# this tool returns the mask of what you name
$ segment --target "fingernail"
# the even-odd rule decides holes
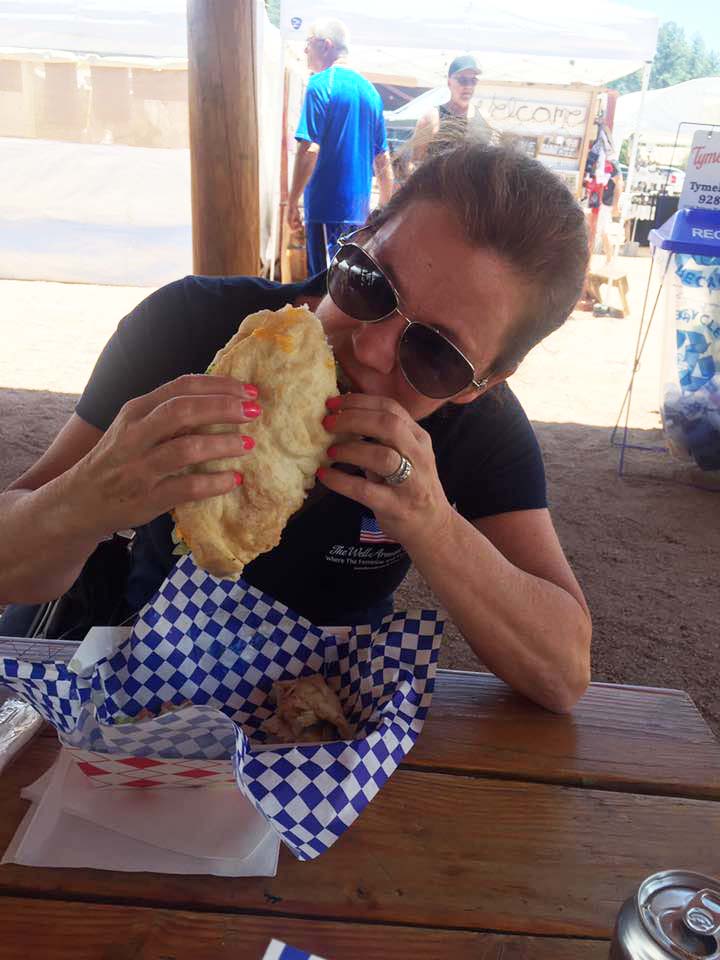
[[[258,403],[254,401],[244,401],[242,405],[244,415],[250,418],[258,417],[261,411]]]
[[[326,401],[326,405],[329,409],[333,410],[337,410],[341,407],[343,400],[343,396],[335,396],[327,399]]]
[[[327,456],[331,459],[336,459],[337,452],[337,448],[334,446],[332,446],[327,449]]]
[[[325,468],[320,467],[316,472],[316,476],[318,480],[323,481],[323,480],[327,473],[328,472],[326,468]]]
[[[333,432],[337,421],[337,415],[328,415],[323,418],[322,424],[328,432]]]
[[[233,475],[234,483],[237,487],[238,486],[242,485],[244,481],[243,475],[239,472],[235,472]]]
[[[243,448],[246,450],[250,450],[255,446],[255,442],[254,438],[250,436],[244,435],[242,438]]]
[[[251,384],[243,384],[243,389],[246,395],[251,399],[256,399],[258,396],[258,389],[255,385]]]

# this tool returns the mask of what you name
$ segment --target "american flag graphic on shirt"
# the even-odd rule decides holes
[[[385,534],[380,527],[374,515],[364,515],[362,518],[359,539],[360,543],[373,543],[377,544],[384,543],[396,543],[396,541]]]

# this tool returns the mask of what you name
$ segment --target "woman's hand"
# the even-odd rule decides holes
[[[214,473],[185,473],[187,467],[212,460],[239,457],[252,449],[255,441],[238,430],[213,434],[200,432],[200,428],[213,424],[237,425],[255,419],[260,413],[256,388],[228,377],[187,374],[147,394],[127,402],[94,448],[68,472],[68,491],[89,524],[102,535],[144,523],[184,502],[200,500],[230,492],[243,478],[233,470]]]
[[[330,489],[357,501],[372,510],[384,533],[401,543],[410,552],[414,547],[435,537],[445,528],[452,509],[445,495],[437,473],[435,458],[429,434],[414,421],[401,405],[392,399],[358,394],[347,394],[329,399],[327,406],[330,412],[323,422],[329,432],[366,438],[339,442],[329,448],[328,455],[333,461],[353,465],[365,471],[365,476],[354,476],[333,468],[321,469],[318,474],[320,480]],[[386,484],[383,478],[398,470],[402,455],[412,463],[412,470],[407,480],[395,486]]]

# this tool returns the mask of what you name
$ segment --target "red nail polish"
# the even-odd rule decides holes
[[[252,449],[255,445],[255,440],[250,436],[246,435],[242,437],[243,447],[246,451]]]
[[[329,471],[325,468],[321,467],[316,472],[316,476],[318,480],[323,481]]]
[[[244,481],[243,475],[239,472],[235,472],[233,476],[235,486],[239,486],[242,485]]]
[[[337,415],[328,415],[323,419],[322,423],[325,428],[328,432],[333,432],[337,421]]]
[[[331,410],[339,410],[342,404],[343,398],[342,396],[336,396],[326,399],[326,406]]]
[[[242,405],[244,415],[250,418],[254,418],[260,415],[260,407],[258,403],[254,401],[244,401]]]
[[[327,456],[331,459],[336,459],[337,452],[337,448],[334,446],[332,446],[327,449]]]
[[[246,395],[251,399],[256,399],[258,396],[258,389],[255,385],[251,384],[243,384],[243,389]]]

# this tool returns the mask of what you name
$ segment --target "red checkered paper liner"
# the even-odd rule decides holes
[[[198,760],[168,759],[149,757],[119,757],[103,753],[69,749],[79,768],[95,787],[174,788],[185,788],[189,786],[219,786],[236,785],[236,780],[231,760]]]

